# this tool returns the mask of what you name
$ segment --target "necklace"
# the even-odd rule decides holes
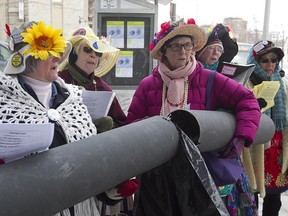
[[[183,108],[187,105],[188,95],[188,87],[189,87],[188,83],[188,79],[186,76],[184,83],[184,94],[183,98],[179,104],[183,103],[182,109]],[[160,115],[163,116],[165,115],[165,103],[167,88],[165,84],[166,83],[163,83],[162,100],[162,105]],[[177,103],[174,103],[170,101],[168,101],[169,103],[173,105],[177,105]]]

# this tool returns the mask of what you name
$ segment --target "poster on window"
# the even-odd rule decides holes
[[[111,45],[118,48],[124,48],[124,21],[107,21],[107,37],[108,37],[110,41],[110,45]]]
[[[128,21],[127,24],[127,48],[144,48],[144,22],[140,21]]]
[[[125,77],[132,78],[133,72],[133,51],[120,51],[119,58],[118,56],[118,60],[116,63],[115,77]]]

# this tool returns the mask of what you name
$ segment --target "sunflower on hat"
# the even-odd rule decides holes
[[[62,31],[59,29],[53,29],[52,26],[46,26],[44,22],[41,21],[37,24],[33,24],[31,28],[26,28],[26,32],[20,33],[23,38],[23,42],[25,42],[31,45],[30,48],[26,49],[23,53],[23,55],[29,54],[37,59],[40,58],[41,60],[45,60],[50,56],[54,56],[58,58],[60,58],[60,53],[64,53],[66,45],[65,39],[62,35],[61,37]]]
[[[62,36],[62,29],[54,29],[51,25],[47,27],[43,21],[36,22],[34,21],[30,21],[24,23],[19,26],[14,28],[12,32],[10,31],[10,27],[6,24],[6,32],[9,37],[9,47],[13,53],[7,61],[6,66],[3,72],[6,74],[20,74],[25,70],[26,66],[26,61],[29,56],[33,56],[35,59],[46,60],[49,56],[53,56],[59,58],[59,65],[67,57],[71,50],[72,46],[70,42],[66,41],[65,37]]]

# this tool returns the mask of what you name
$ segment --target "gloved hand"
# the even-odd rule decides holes
[[[258,103],[260,108],[261,109],[267,106],[267,103],[265,99],[263,98],[257,98]]]
[[[135,193],[138,188],[139,182],[137,179],[130,179],[121,183],[115,187],[108,190],[106,193],[109,198],[113,200],[119,200],[127,197],[130,196]]]
[[[93,122],[95,125],[97,129],[97,133],[101,133],[112,129],[114,125],[113,120],[110,116],[105,116],[107,117],[104,117],[97,119]]]
[[[237,157],[240,156],[241,153],[244,147],[246,140],[244,137],[234,137],[230,142],[225,148],[224,151],[218,153],[220,154],[219,158],[232,159]]]

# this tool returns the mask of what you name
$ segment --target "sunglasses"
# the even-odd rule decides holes
[[[259,61],[262,63],[266,63],[270,62],[273,63],[277,63],[278,61],[278,59],[277,58],[273,59],[263,58]]]
[[[101,57],[102,57],[102,53],[95,52],[94,50],[90,47],[84,47],[83,50],[84,52],[89,54],[90,53],[94,52],[96,53],[96,56]]]

